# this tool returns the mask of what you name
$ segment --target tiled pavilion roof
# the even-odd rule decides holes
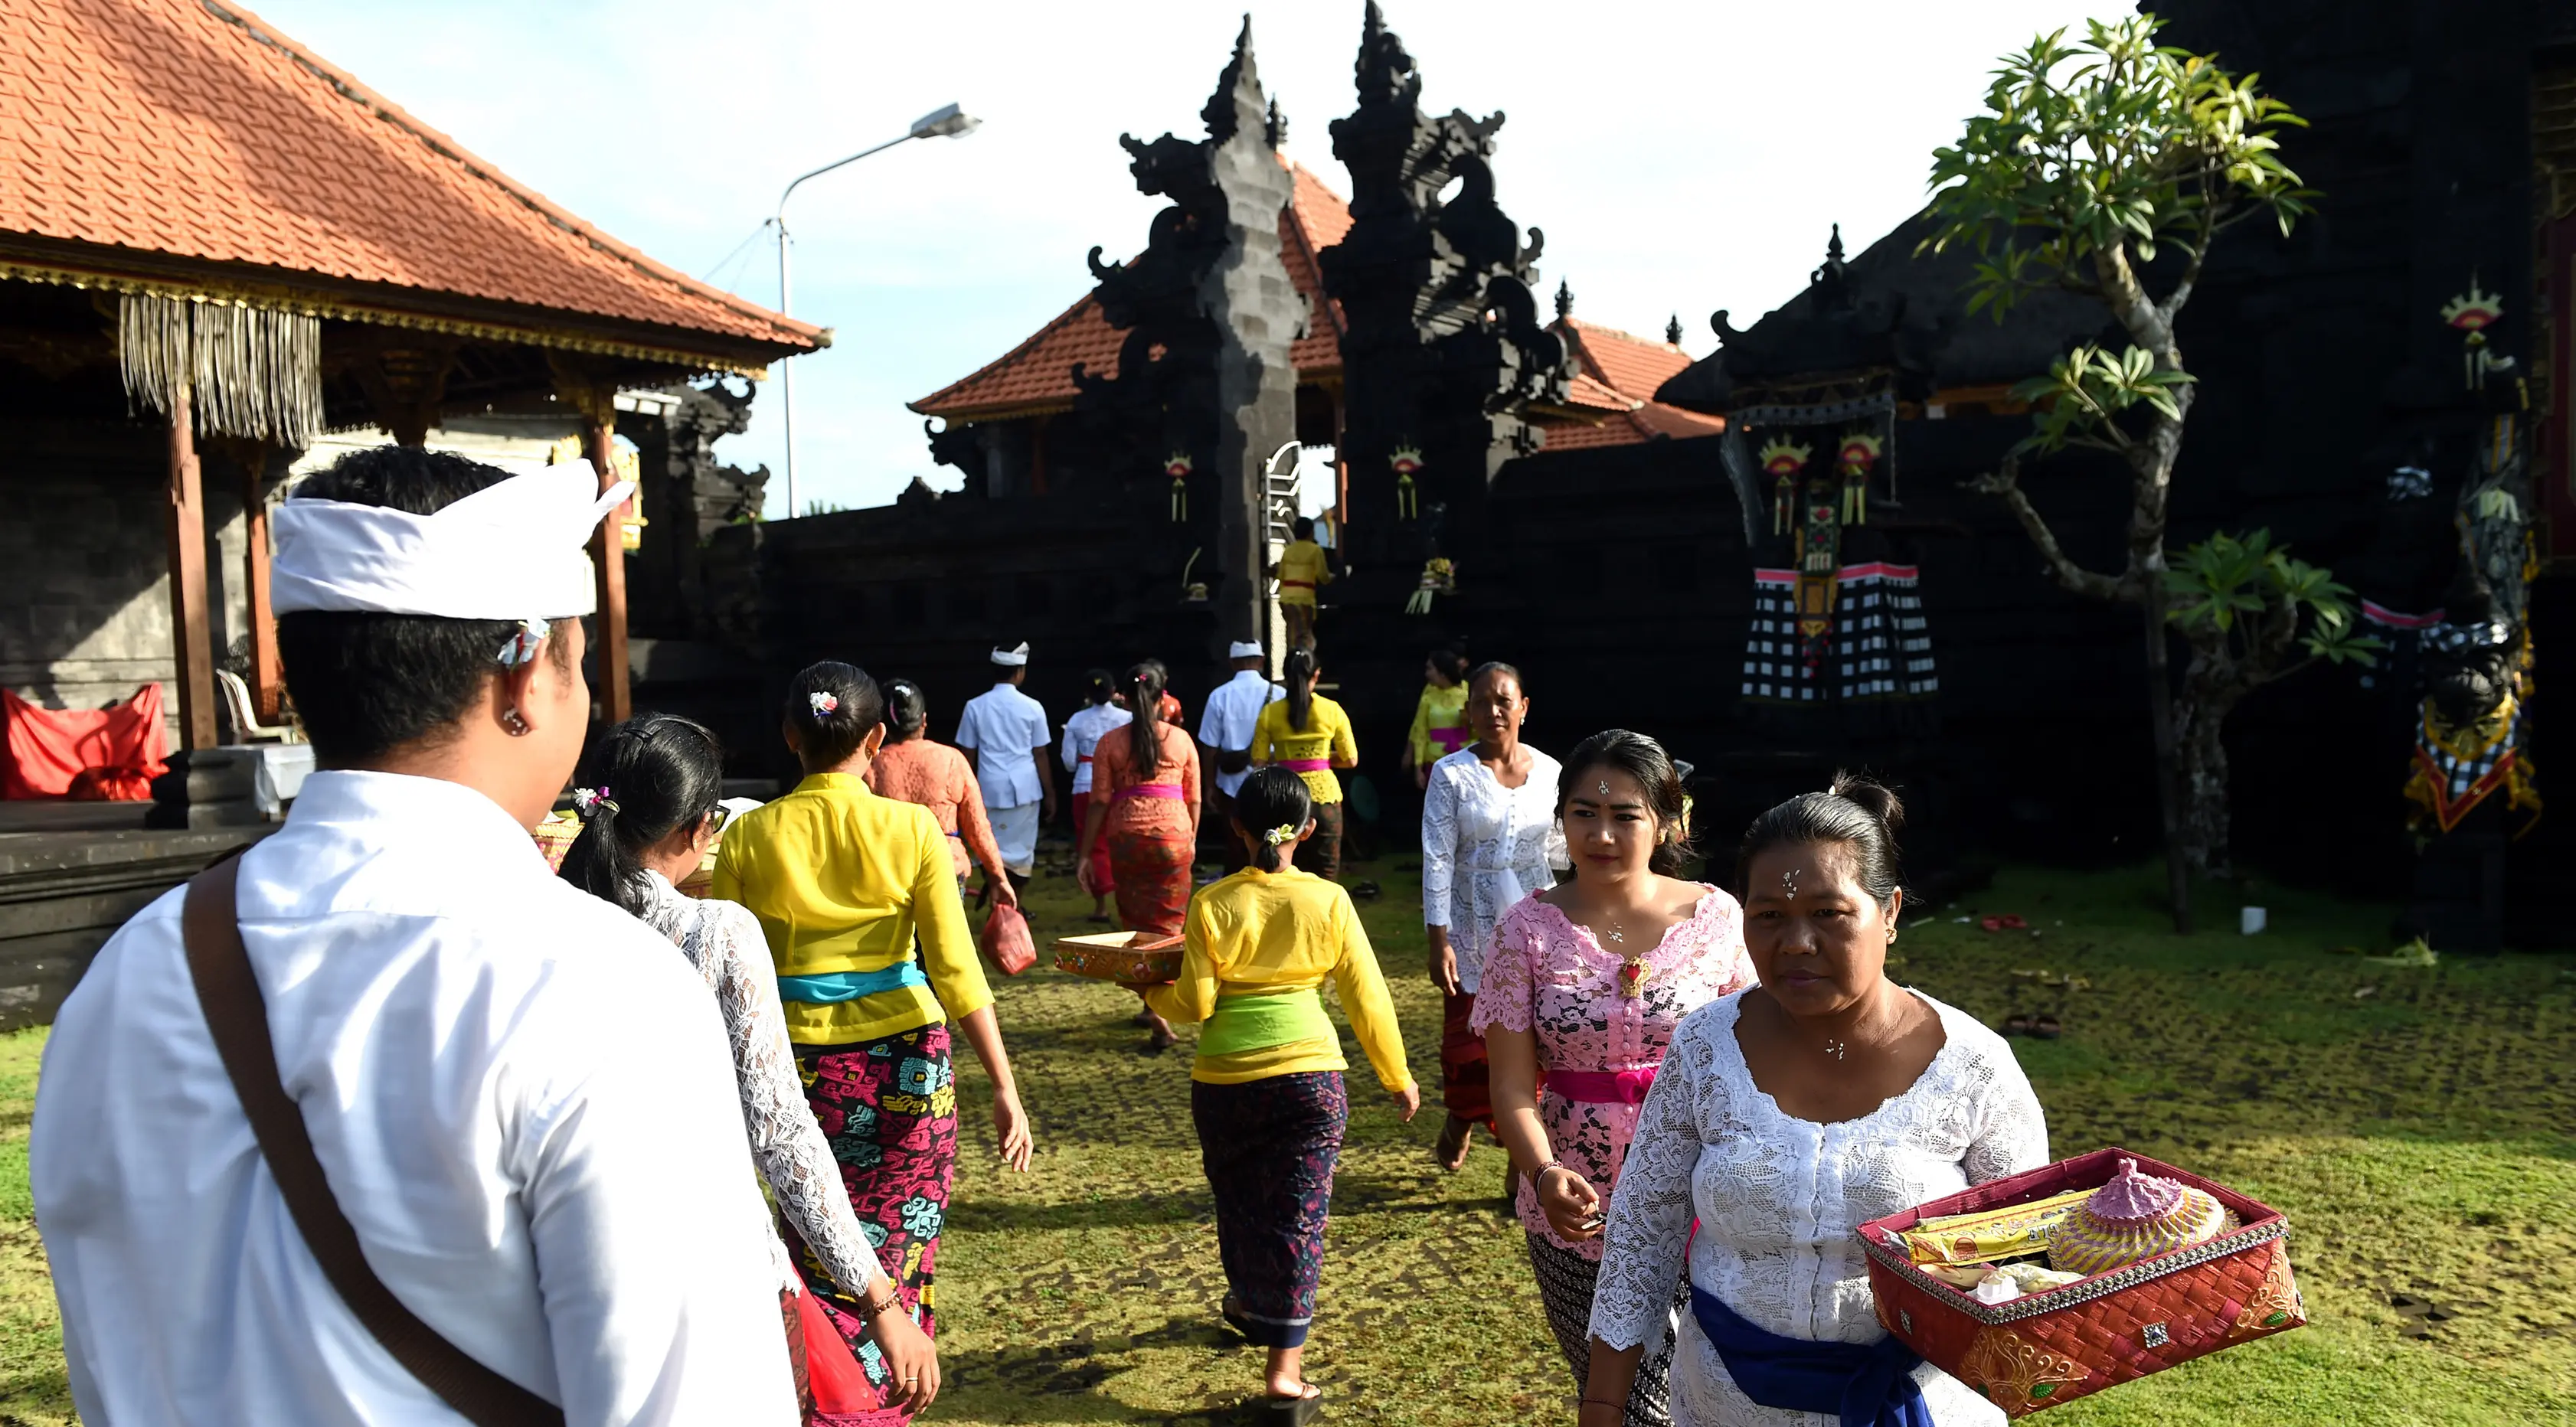
[[[1679,439],[1720,434],[1725,428],[1724,420],[1656,402],[1653,394],[1666,381],[1691,365],[1691,358],[1675,344],[1645,338],[1567,315],[1550,326],[1564,340],[1576,364],[1569,406],[1609,413],[1596,423],[1568,420],[1541,421],[1547,439],[1542,454],[1607,446],[1632,445],[1660,438]]]
[[[1076,391],[1070,373],[1077,362],[1094,374],[1114,374],[1124,331],[1110,326],[1094,298],[1088,295],[1001,357],[972,374],[908,405],[915,412],[956,421],[982,421],[1043,414],[1071,409]],[[1308,335],[1293,344],[1291,358],[1301,381],[1313,381],[1339,374],[1341,317],[1337,306],[1324,297],[1316,254],[1340,241],[1352,225],[1347,203],[1302,165],[1291,164],[1293,195],[1280,220],[1284,262],[1298,291],[1308,298],[1316,314]]]
[[[829,343],[825,330],[780,316],[657,263],[534,193],[228,0],[0,0],[0,276],[122,290],[222,296],[329,316],[640,358],[750,367]]]

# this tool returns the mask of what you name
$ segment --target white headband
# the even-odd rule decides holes
[[[1011,667],[1023,667],[1029,662],[1029,646],[1025,641],[1012,650],[995,649],[991,651],[990,662],[998,666]]]
[[[584,548],[603,517],[635,495],[635,483],[623,481],[603,493],[590,462],[576,460],[501,481],[426,516],[376,506],[317,499],[287,499],[274,514],[275,550],[271,571],[272,606],[278,615],[302,611],[380,612],[472,620],[537,621],[596,612],[593,567]]]

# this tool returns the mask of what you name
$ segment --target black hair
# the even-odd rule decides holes
[[[1085,672],[1085,699],[1088,704],[1096,706],[1109,703],[1117,694],[1117,681],[1107,670],[1095,668]]]
[[[559,875],[568,882],[641,918],[646,911],[648,883],[639,854],[683,828],[693,828],[717,807],[722,795],[722,755],[714,735],[702,725],[678,716],[653,714],[636,717],[609,730],[583,760],[575,784],[600,795],[585,814],[582,830],[564,856]]]
[[[858,667],[835,661],[823,661],[809,666],[791,679],[782,714],[788,726],[797,730],[799,759],[809,768],[827,768],[846,762],[862,747],[868,731],[885,720],[886,700],[876,681]],[[817,696],[828,696],[829,708],[819,706]]]
[[[1902,891],[1902,874],[1895,834],[1903,826],[1903,806],[1894,791],[1863,775],[1837,771],[1827,791],[1803,794],[1780,803],[1758,816],[1748,827],[1738,855],[1737,890],[1740,900],[1748,895],[1751,864],[1758,855],[1777,846],[1841,845],[1849,849],[1857,882],[1884,908]]]
[[[459,619],[375,612],[306,610],[287,613],[277,620],[279,651],[287,688],[321,767],[344,768],[371,762],[399,747],[442,735],[483,695],[487,680],[503,670],[498,655],[520,630],[516,621]],[[510,478],[509,472],[454,454],[401,445],[354,451],[299,483],[290,497],[329,500],[427,515]],[[543,641],[558,669],[570,671],[569,640],[558,637]]]
[[[1299,517],[1292,522],[1292,530],[1297,539],[1311,539],[1315,528],[1314,522],[1311,518]]]
[[[1696,852],[1689,833],[1686,789],[1665,749],[1654,738],[1622,729],[1611,729],[1596,734],[1578,743],[1562,764],[1558,806],[1560,814],[1592,769],[1606,767],[1628,774],[1645,790],[1649,809],[1658,821],[1658,841],[1649,859],[1649,870],[1661,875],[1674,875]]]
[[[1313,697],[1312,683],[1317,673],[1317,660],[1313,651],[1303,646],[1295,646],[1288,651],[1283,664],[1283,677],[1288,724],[1294,731],[1303,732],[1308,730]]]
[[[1465,652],[1454,647],[1446,647],[1432,651],[1426,661],[1443,677],[1458,685],[1465,685],[1468,662]]]
[[[1500,661],[1487,661],[1477,665],[1463,681],[1471,690],[1475,683],[1491,674],[1507,676],[1526,694],[1526,685],[1519,670],[1511,664]]]
[[[1231,818],[1247,841],[1252,865],[1265,872],[1279,872],[1285,863],[1281,845],[1268,841],[1269,833],[1284,826],[1294,834],[1302,831],[1313,816],[1312,795],[1303,777],[1285,768],[1270,766],[1253,770],[1232,799]]]
[[[888,744],[902,743],[921,736],[927,724],[928,710],[926,696],[914,681],[897,677],[884,683],[886,740]]]
[[[1130,667],[1125,680],[1131,706],[1130,734],[1132,759],[1137,777],[1150,781],[1162,762],[1160,722],[1157,712],[1165,678],[1159,662],[1149,659]]]

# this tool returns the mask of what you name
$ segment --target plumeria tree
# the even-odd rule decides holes
[[[1968,306],[2002,321],[2020,299],[2039,289],[2071,291],[2098,300],[2128,337],[2122,349],[2082,343],[2013,391],[2033,409],[2033,431],[1975,488],[2004,500],[2036,546],[2052,579],[2074,594],[2140,608],[2176,929],[2189,930],[2189,875],[2229,872],[2225,764],[2219,733],[2225,715],[2250,690],[2316,659],[2369,658],[2332,579],[2271,546],[2268,535],[2215,536],[2170,565],[2166,543],[2170,486],[2196,387],[2175,334],[2215,240],[2235,225],[2262,219],[2287,234],[2314,196],[2279,158],[2277,132],[2304,123],[2283,103],[2206,57],[2155,44],[2158,18],[2091,23],[2082,41],[2058,30],[2005,59],[1957,145],[1936,149],[1932,177],[1933,249],[1963,243],[1977,252]],[[2093,570],[2072,559],[2025,491],[2023,459],[2086,447],[2120,457],[2132,480],[2124,559],[2115,570]],[[2169,630],[2179,629],[2194,655],[2178,686],[2171,664]]]

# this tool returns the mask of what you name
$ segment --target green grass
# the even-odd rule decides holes
[[[2058,1155],[2116,1143],[2208,1173],[2284,1209],[2312,1324],[2051,1411],[2056,1427],[2410,1426],[2562,1423],[2576,1417],[2576,1095],[2565,1075],[2576,1040],[2576,958],[2521,955],[2402,968],[2336,948],[2384,952],[2388,909],[2260,888],[2273,931],[2174,938],[2164,926],[2154,870],[2096,874],[2013,871],[1955,907],[1910,909],[1895,975],[1992,1022],[2016,1010],[2060,1015],[2064,1039],[2013,1042],[2047,1107]],[[933,1420],[972,1424],[1220,1423],[1255,1385],[1260,1359],[1213,1327],[1221,1276],[1188,1107],[1189,1040],[1164,1058],[1141,1057],[1129,994],[1041,969],[1002,985],[1000,1010],[1039,1133],[1035,1173],[1013,1177],[995,1166],[982,1125],[971,1122],[937,1284],[948,1387]],[[1442,1175],[1428,1159],[1439,1111],[1402,1125],[1364,1070],[1354,1075],[1351,1139],[1341,1166],[1310,1372],[1334,1393],[1332,1422],[1424,1427],[1570,1421],[1571,1384],[1541,1318],[1517,1226],[1498,1211],[1503,1159],[1481,1145],[1463,1175]],[[0,1039],[0,1424],[68,1422],[51,1294],[25,1205],[24,1128],[42,1032]],[[1436,1079],[1437,1000],[1419,973],[1422,945],[1411,866],[1388,859],[1347,874],[1384,884],[1362,913],[1392,979],[1418,1075]],[[1060,849],[1031,899],[1040,940],[1087,927]],[[2039,935],[1989,933],[1951,918],[2018,912]],[[968,1057],[959,1066],[966,1103],[978,1102],[983,1080]]]

